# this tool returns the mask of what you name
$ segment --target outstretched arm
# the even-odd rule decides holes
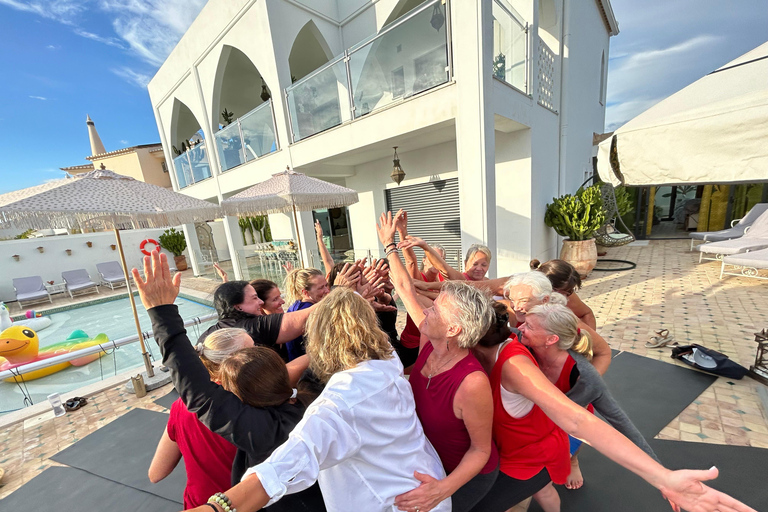
[[[279,345],[285,343],[303,335],[308,317],[315,306],[314,305],[307,308],[296,311],[283,314],[282,320],[278,337],[276,341]]]
[[[706,486],[703,482],[717,477],[718,471],[714,467],[709,470],[699,471],[692,470],[672,471],[661,465],[613,428],[571,401],[551,383],[529,358],[523,355],[514,356],[504,363],[501,385],[510,392],[521,394],[535,403],[559,426],[569,434],[584,440],[607,457],[633,472],[661,491],[674,510],[706,511],[729,510],[740,512],[757,512],[746,505],[725,494]]]
[[[575,292],[567,297],[567,305],[579,319],[592,329],[596,331],[596,319],[593,312],[590,307],[585,304],[578,296]]]
[[[407,239],[401,241],[398,247],[402,249],[407,249],[416,246],[422,248],[430,262],[434,267],[450,280],[466,280],[466,277],[460,272],[449,265],[437,251],[422,239],[414,236],[408,236]]]
[[[322,227],[318,219],[315,222],[315,229],[318,248],[323,264],[325,271],[325,275],[327,279],[330,275],[332,268],[333,270],[334,263],[330,253],[323,240],[323,232]]]
[[[148,471],[148,478],[154,484],[162,480],[170,474],[180,461],[182,456],[178,444],[171,439],[166,428],[156,449],[156,451]]]
[[[416,254],[412,247],[403,247],[403,257],[405,261],[405,266],[411,278],[415,280],[423,280],[421,272],[418,265]],[[396,227],[401,241],[408,239],[407,224],[407,212],[402,210],[402,214],[397,218]]]
[[[602,376],[604,375],[608,369],[611,363],[613,354],[610,347],[604,338],[598,334],[595,330],[579,320],[579,328],[584,329],[588,332],[592,342],[592,364]]]

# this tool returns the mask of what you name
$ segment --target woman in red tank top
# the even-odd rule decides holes
[[[489,300],[478,290],[461,283],[448,283],[432,305],[426,309],[419,302],[412,282],[393,242],[398,217],[390,216],[382,216],[378,230],[380,239],[386,250],[392,279],[399,294],[419,331],[419,354],[410,376],[417,412],[425,433],[440,457],[448,476],[442,480],[416,475],[423,483],[420,487],[397,497],[395,503],[398,509],[427,511],[448,497],[452,499],[452,510],[466,512],[476,504],[493,484],[498,472],[498,455],[492,442],[492,400],[488,378],[469,349],[488,328],[493,316]],[[401,215],[400,224],[406,220]]]

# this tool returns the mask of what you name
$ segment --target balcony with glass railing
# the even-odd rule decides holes
[[[441,0],[432,0],[423,4],[384,28],[373,37],[356,45],[317,70],[285,89],[293,141],[298,141],[445,83],[450,80],[449,37],[446,7]]]
[[[514,9],[513,7],[503,0],[494,0],[492,8],[493,20],[493,76],[498,79],[514,87],[524,93],[529,95],[529,44],[528,39],[529,25]]]
[[[277,145],[271,99],[270,99],[214,134],[217,152],[222,172],[225,172],[233,168],[266,155],[277,150]]]
[[[211,172],[204,141],[203,141],[176,157],[173,161],[179,189],[182,189],[201,181],[211,177]]]

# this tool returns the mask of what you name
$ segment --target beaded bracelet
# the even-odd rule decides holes
[[[231,501],[224,493],[218,492],[212,496],[208,499],[208,503],[214,503],[218,505],[226,512],[237,512],[236,508],[231,507]]]

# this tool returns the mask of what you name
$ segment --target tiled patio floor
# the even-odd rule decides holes
[[[716,262],[697,263],[697,253],[688,252],[688,240],[670,241],[652,241],[646,246],[631,246],[609,250],[609,257],[634,261],[638,264],[636,270],[625,272],[595,272],[585,283],[580,295],[595,311],[600,331],[613,348],[676,364],[669,356],[670,349],[647,349],[644,344],[653,332],[663,327],[669,329],[680,344],[697,342],[725,353],[746,367],[754,362],[755,349],[754,332],[768,326],[768,308],[765,304],[768,290],[768,282],[737,277],[718,278],[720,265]],[[53,418],[51,412],[0,429],[0,464],[6,471],[0,498],[7,495],[54,463],[49,457],[133,408],[140,407],[160,411],[165,410],[151,401],[170,391],[170,384],[138,399],[121,385],[93,395],[87,406],[60,418]],[[738,381],[720,378],[660,433],[659,438],[698,442],[768,448],[768,417],[756,390],[764,386],[749,378]],[[206,293],[212,292],[216,284],[192,277],[188,270],[183,277],[184,286]]]

